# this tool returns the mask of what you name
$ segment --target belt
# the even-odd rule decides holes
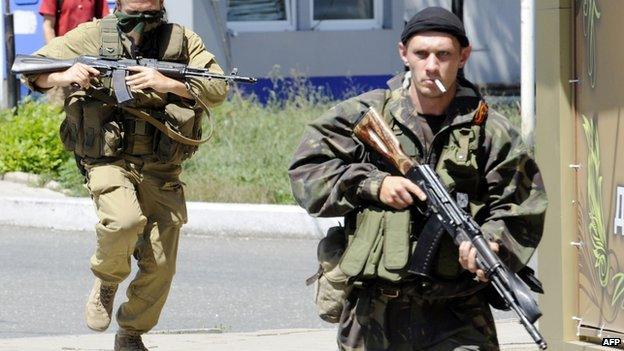
[[[412,295],[417,295],[421,296],[428,293],[433,287],[434,283],[428,280],[414,279],[416,280],[410,280],[399,284],[395,284],[376,281],[367,282],[357,281],[353,283],[355,287],[368,290],[374,293],[390,298],[398,298],[399,296]]]

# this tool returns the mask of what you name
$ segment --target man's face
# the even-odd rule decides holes
[[[116,7],[121,11],[127,14],[133,15],[141,12],[156,11],[162,10],[163,0],[117,0]]]
[[[470,54],[471,47],[461,48],[458,39],[447,33],[430,31],[419,33],[410,38],[406,46],[399,42],[399,53],[401,58],[411,71],[412,79],[412,85],[418,93],[426,97],[434,98],[443,95],[435,83],[435,79],[439,79],[448,90],[454,83],[456,79],[458,70],[464,66]]]

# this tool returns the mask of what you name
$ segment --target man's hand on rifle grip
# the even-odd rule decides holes
[[[418,186],[406,178],[398,176],[385,176],[380,187],[379,198],[382,203],[396,209],[401,210],[413,204],[414,200],[412,195],[414,195],[421,201],[426,201],[426,195]]]
[[[82,63],[76,63],[65,71],[39,75],[35,83],[39,88],[62,87],[66,87],[70,85],[76,84],[83,88],[89,88],[91,85],[91,78],[100,76],[100,72],[96,69]]]

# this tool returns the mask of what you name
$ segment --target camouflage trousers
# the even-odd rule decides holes
[[[499,349],[494,320],[488,304],[480,293],[464,297],[430,300],[426,300],[406,289],[397,290],[399,296],[393,297],[376,287],[363,289],[355,289],[347,300],[340,321],[338,332],[338,346],[341,351],[378,351],[382,350],[405,351],[445,351],[476,350],[487,351]]]

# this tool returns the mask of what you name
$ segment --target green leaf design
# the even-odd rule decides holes
[[[587,187],[588,213],[589,223],[588,228],[590,239],[592,246],[592,251],[595,261],[594,266],[597,270],[601,286],[606,287],[609,281],[610,270],[607,253],[608,251],[608,246],[605,223],[603,215],[602,186],[603,179],[600,173],[600,148],[598,134],[594,121],[582,115],[583,120],[582,125],[586,136],[588,151],[588,176]]]
[[[611,302],[611,306],[615,306],[615,305],[623,294],[624,294],[624,273],[621,272],[616,274],[615,274],[611,281],[616,281],[614,289],[614,291]],[[621,307],[624,308],[624,301],[621,302]]]

